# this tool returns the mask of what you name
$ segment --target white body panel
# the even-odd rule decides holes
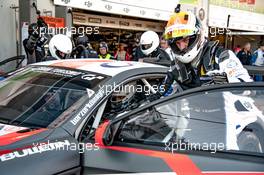
[[[91,59],[70,59],[66,60],[60,60],[43,62],[34,64],[35,65],[57,66],[61,67],[72,68],[81,70],[90,71],[103,74],[110,76],[114,76],[122,72],[129,70],[138,68],[157,67],[163,68],[163,66],[156,65],[152,64],[138,62],[128,61],[119,61],[111,60]]]

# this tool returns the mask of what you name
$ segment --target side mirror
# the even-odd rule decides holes
[[[95,143],[96,143],[100,146],[109,146],[113,143],[114,137],[115,132],[113,131],[113,127],[110,127],[113,125],[110,125],[110,121],[106,121],[99,125],[100,126],[96,129],[95,136]]]

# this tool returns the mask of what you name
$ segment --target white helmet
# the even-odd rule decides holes
[[[174,14],[173,14],[168,21],[166,28],[165,27],[164,38],[169,41],[168,42],[176,58],[177,59],[183,63],[189,63],[193,61],[198,55],[202,50],[203,44],[204,46],[205,39],[203,35],[203,30],[202,25],[198,18],[191,12],[179,12]],[[184,50],[179,49],[176,43],[179,40],[183,39],[188,37],[189,41],[187,48],[183,49]]]
[[[72,51],[72,43],[70,39],[70,38],[65,35],[61,34],[57,34],[52,37],[49,43],[49,50],[51,54],[51,56],[57,59],[63,59],[68,58]]]
[[[144,55],[148,56],[150,54],[155,50],[158,48],[159,44],[159,37],[157,33],[153,31],[147,31],[143,33],[140,39],[140,46],[142,51]]]

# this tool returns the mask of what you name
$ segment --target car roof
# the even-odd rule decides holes
[[[138,62],[130,61],[118,61],[114,60],[94,59],[68,59],[66,60],[59,60],[42,62],[33,64],[33,65],[44,66],[53,66],[65,68],[69,68],[93,72],[103,74],[110,76],[114,76],[125,71],[134,69],[139,68],[150,68],[157,69],[157,70],[166,68],[166,67],[154,64]]]

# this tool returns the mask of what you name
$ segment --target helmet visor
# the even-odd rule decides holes
[[[141,47],[142,50],[146,50],[151,48],[152,47],[152,43],[150,44],[142,44]]]
[[[195,33],[194,29],[177,29],[179,30],[174,30],[167,32],[165,32],[164,36],[163,36],[166,40],[179,37],[189,36],[194,34]]]
[[[193,35],[191,36],[185,37],[175,38],[169,41],[169,44],[172,49],[173,50],[175,54],[182,55],[186,54],[188,52],[199,42],[199,37],[200,39],[199,35]]]
[[[56,54],[58,58],[59,57],[61,59],[68,59],[70,56],[70,54],[67,54],[62,52],[58,50],[56,50]]]

